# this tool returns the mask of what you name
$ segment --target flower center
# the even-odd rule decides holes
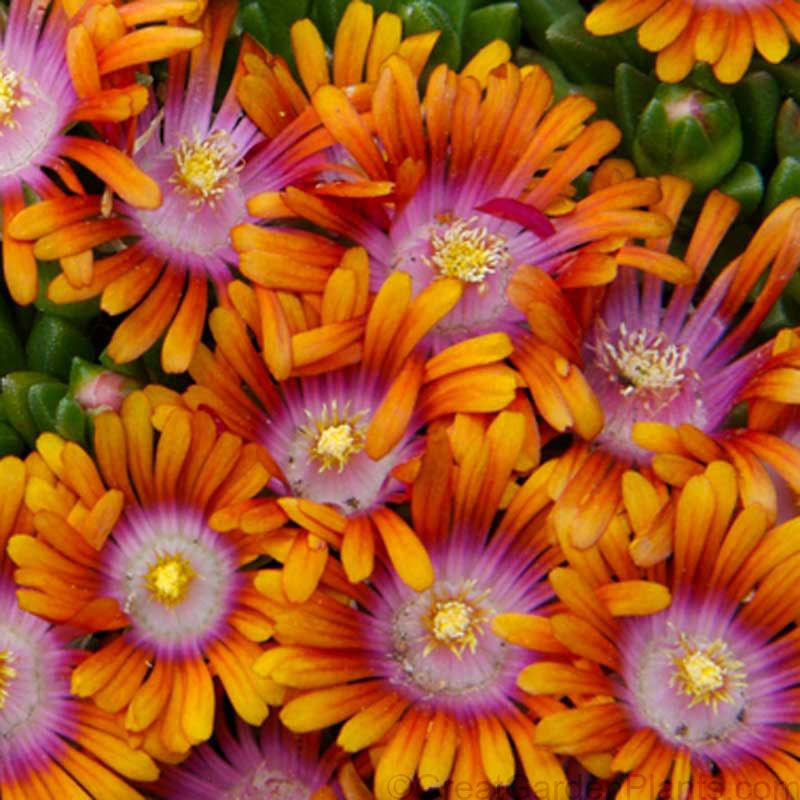
[[[460,656],[464,649],[468,647],[470,651],[474,653],[478,643],[477,636],[481,631],[482,616],[473,606],[459,599],[435,603],[431,611],[432,617],[429,624],[429,628],[435,640],[447,645],[453,652]],[[436,644],[430,643],[427,648],[432,649]]]
[[[496,612],[489,601],[491,590],[478,588],[473,578],[454,581],[441,580],[423,593],[410,592],[409,598],[395,609],[391,617],[390,636],[386,643],[395,681],[416,693],[445,704],[456,703],[464,696],[492,689],[499,680],[504,680],[509,668],[509,651],[506,645],[488,629],[488,621]]]
[[[262,762],[249,777],[222,795],[221,800],[295,800],[295,798],[309,796],[311,793],[309,787],[300,781],[278,770],[274,764],[270,765]]]
[[[147,587],[156,600],[166,606],[171,607],[179,604],[184,598],[188,588],[196,575],[187,560],[182,555],[159,555],[155,564],[149,567],[145,580]]]
[[[640,391],[676,390],[687,375],[685,369],[689,353],[687,345],[667,344],[663,333],[659,333],[654,336],[646,329],[629,332],[623,322],[619,328],[619,336],[615,345],[609,341],[604,342],[600,356],[609,370],[615,372],[622,387],[621,393],[625,395]]]
[[[715,710],[721,701],[729,704],[734,702],[732,691],[746,686],[746,676],[743,663],[734,657],[726,643],[722,639],[717,639],[710,643],[691,638],[682,633],[678,637],[678,653],[673,656],[673,663],[675,667],[670,684],[689,697],[689,708],[701,703]]]
[[[323,472],[336,466],[339,473],[343,471],[351,456],[363,450],[366,438],[362,421],[368,411],[364,410],[351,415],[347,404],[339,413],[337,402],[333,401],[329,412],[327,404],[323,405],[319,415],[316,419],[307,408],[305,412],[309,419],[309,425],[300,426],[300,430],[309,442],[308,455],[319,464],[318,472]]]
[[[11,665],[14,660],[13,652],[7,651],[0,651],[0,710],[4,707],[8,694],[8,685],[17,676],[17,671]]]
[[[487,275],[494,273],[497,269],[509,265],[511,260],[504,237],[488,233],[486,226],[479,226],[477,216],[466,220],[458,218],[454,220],[444,214],[439,222],[446,223],[443,227],[432,231],[430,241],[433,255],[423,258],[431,268],[438,270],[442,276],[457,278],[467,283],[483,283]]]
[[[207,202],[211,207],[225,193],[230,177],[241,169],[234,162],[236,149],[225,131],[216,131],[203,139],[197,133],[192,141],[182,135],[179,146],[171,149],[175,163],[175,170],[169,181],[177,185],[178,189],[194,196],[191,204],[200,205]]]
[[[0,55],[0,127],[6,127],[13,128],[18,127],[18,123],[13,119],[13,113],[15,109],[30,106],[32,102],[22,94],[21,81],[19,74],[2,63],[2,59]]]

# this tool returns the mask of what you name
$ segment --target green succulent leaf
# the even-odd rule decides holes
[[[39,383],[32,386],[28,392],[28,406],[35,424],[40,432],[47,431],[56,431],[56,410],[59,402],[67,394],[67,385],[60,383]]]
[[[27,448],[24,441],[14,429],[8,423],[0,422],[0,457],[11,456],[20,456],[24,454]]]
[[[60,383],[50,375],[37,372],[27,371],[17,371],[5,375],[0,383],[2,390],[0,397],[4,407],[5,416],[9,423],[24,440],[28,447],[33,448],[39,431],[28,404],[28,393],[33,385],[47,383]]]
[[[653,77],[644,73],[627,63],[620,63],[616,69],[614,87],[616,106],[616,120],[623,134],[623,145],[628,155],[632,156],[634,138],[639,120],[658,85],[658,81]]]
[[[800,159],[788,156],[780,161],[769,180],[765,195],[763,212],[765,216],[786,199],[793,196],[800,196]]]
[[[11,306],[6,301],[0,294],[0,375],[13,371],[23,369],[26,363],[24,350],[18,332]]]
[[[733,96],[741,121],[743,137],[743,158],[763,168],[771,157],[773,149],[773,140],[780,97],[779,85],[770,74],[764,71],[750,73],[734,88]]]
[[[585,12],[581,10],[561,17],[548,27],[545,34],[550,50],[569,78],[578,83],[598,83],[613,84],[615,71],[618,65],[625,60],[625,53],[613,37],[606,38],[594,37],[584,29]]]
[[[519,8],[516,2],[507,2],[489,5],[472,12],[466,17],[462,37],[462,53],[463,61],[467,61],[484,46],[496,39],[502,39],[508,42],[513,53],[517,49],[521,35],[521,24]]]
[[[557,54],[551,47],[546,34],[549,27],[565,16],[572,14],[580,14],[583,10],[578,0],[519,0],[522,23],[528,35],[538,49],[553,59]]]
[[[26,344],[26,350],[28,365],[31,369],[52,375],[64,381],[68,380],[73,357],[77,355],[87,360],[94,360],[95,354],[94,347],[88,335],[70,321],[50,315],[42,315],[35,324]]]
[[[85,446],[86,442],[87,415],[78,403],[68,395],[63,397],[56,408],[55,421],[55,431],[62,436]]]
[[[741,217],[748,217],[755,212],[761,202],[764,195],[764,182],[760,171],[756,165],[748,162],[740,162],[734,170],[721,182],[717,188],[737,200],[742,206],[740,213]]]
[[[781,106],[777,116],[777,120],[775,128],[775,145],[779,161],[787,157],[800,158],[800,107],[796,101],[788,97]]]

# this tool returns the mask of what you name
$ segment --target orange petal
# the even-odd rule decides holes
[[[92,172],[108,185],[125,201],[138,208],[153,210],[161,205],[161,192],[157,183],[141,171],[130,158],[114,148],[101,142],[83,137],[66,136],[61,141],[60,152],[63,157],[74,159]],[[140,33],[148,33],[149,29]]]

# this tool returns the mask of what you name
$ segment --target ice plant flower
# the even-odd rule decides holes
[[[275,338],[259,313],[260,303],[268,309],[279,304],[276,294],[237,285],[230,291],[241,313],[216,308],[209,320],[218,348],[215,356],[201,346],[189,372],[197,383],[184,394],[189,406],[210,408],[237,434],[264,445],[275,465],[272,485],[284,512],[310,532],[297,540],[285,572],[287,593],[295,601],[307,599],[325,567],[328,545],[340,550],[348,576],[356,582],[367,578],[372,571],[376,526],[392,561],[402,555],[397,571],[412,585],[417,585],[429,562],[413,535],[397,542],[392,528],[376,524],[374,515],[405,491],[396,471],[419,454],[423,441],[418,434],[427,423],[457,412],[495,412],[515,402],[519,376],[501,361],[511,352],[511,343],[503,333],[475,338],[429,359],[419,341],[457,303],[461,289],[456,281],[439,281],[412,300],[411,277],[397,271],[370,302],[368,295],[368,266],[363,250],[349,250],[323,289],[322,316],[295,307],[293,317],[298,332],[283,331]],[[257,524],[262,511],[252,507],[236,523],[248,529]],[[287,378],[276,383],[265,362],[272,364]],[[413,547],[420,560],[407,560],[404,550]]]
[[[336,746],[321,750],[320,736],[316,734],[295,735],[288,731],[276,717],[271,717],[258,729],[250,728],[239,719],[231,726],[220,713],[215,726],[215,748],[208,744],[200,745],[181,765],[167,768],[153,791],[156,796],[165,800],[218,800],[225,797],[234,800],[263,800],[267,798],[295,800],[363,800],[371,795],[353,766]]]
[[[280,57],[255,48],[243,58],[244,74],[237,87],[238,98],[250,117],[268,137],[272,138],[310,105],[310,98],[320,86],[332,84],[345,88],[360,98],[357,102],[366,102],[377,79],[380,65],[395,52],[407,59],[416,75],[420,75],[440,34],[434,31],[402,38],[402,17],[385,11],[375,21],[373,5],[359,0],[352,0],[345,9],[338,26],[332,53],[327,48],[317,28],[310,19],[299,20],[290,27],[292,49],[300,79],[299,85],[286,62]],[[487,69],[509,58],[508,46],[498,41],[489,51],[484,52],[479,60]],[[274,213],[278,213],[282,203],[274,196]],[[266,211],[266,204],[262,202],[261,210]]]
[[[352,754],[377,744],[374,795],[379,800],[404,796],[417,776],[421,790],[441,787],[450,779],[454,785],[486,786],[489,791],[513,782],[517,768],[512,742],[528,780],[546,788],[549,797],[567,784],[558,760],[532,744],[534,723],[516,704],[515,674],[528,657],[523,648],[505,646],[494,630],[494,618],[504,613],[513,619],[543,607],[553,596],[543,576],[564,557],[557,546],[552,546],[539,513],[548,500],[541,475],[536,473],[518,490],[494,533],[489,533],[524,440],[524,419],[518,412],[502,412],[482,435],[453,438],[462,456],[456,466],[447,433],[441,426],[433,436],[412,489],[411,514],[416,535],[427,546],[433,567],[425,586],[415,589],[400,579],[392,565],[382,560],[368,583],[347,585],[332,571],[328,577],[341,595],[319,589],[305,604],[289,604],[274,570],[262,570],[255,583],[274,605],[276,647],[268,648],[255,668],[296,693],[282,708],[280,719],[295,732],[309,732],[343,722],[336,742]],[[383,510],[377,518],[401,531],[410,529],[407,523]]]
[[[520,265],[532,264],[560,281],[564,288],[606,283],[616,273],[613,257],[596,249],[613,248],[617,236],[662,236],[669,231],[665,218],[639,208],[657,200],[658,187],[643,178],[574,203],[571,181],[615,147],[621,134],[608,120],[585,124],[596,107],[588,98],[575,95],[553,105],[551,81],[542,69],[502,64],[490,74],[455,74],[442,64],[431,74],[424,100],[420,100],[415,71],[396,53],[383,62],[366,114],[339,86],[323,85],[312,96],[313,105],[333,139],[347,152],[349,174],[342,180],[318,184],[311,192],[289,187],[282,196],[283,203],[296,215],[367,249],[372,266],[372,288],[376,290],[395,270],[410,273],[415,294],[442,279],[459,280],[463,293],[459,303],[431,332],[431,341],[437,350],[482,333],[518,331],[524,327],[530,303],[543,301],[520,286],[512,298],[509,287]],[[298,292],[296,284],[271,265],[259,249],[237,230],[232,239],[241,256],[241,271],[257,285]],[[253,214],[271,213],[273,198],[256,196],[248,202]],[[303,246],[304,233],[298,232],[292,245],[283,247],[287,256]],[[390,195],[379,187],[394,187]],[[375,186],[372,198],[365,187]]]
[[[158,777],[158,769],[150,756],[129,747],[124,729],[112,715],[70,695],[70,672],[79,654],[68,645],[75,629],[60,630],[19,607],[5,547],[9,534],[29,530],[32,514],[25,508],[24,495],[28,475],[39,470],[38,456],[32,455],[25,463],[14,457],[0,458],[0,656],[0,798],[67,797],[85,797],[86,790],[96,797],[113,797],[122,800],[143,800],[142,795],[118,776],[137,781],[152,781]]]
[[[800,656],[795,621],[797,605],[798,523],[796,519],[770,531],[765,511],[756,504],[735,513],[735,479],[731,466],[717,461],[702,475],[693,477],[682,490],[670,534],[674,539],[674,555],[654,573],[654,582],[620,600],[614,576],[622,570],[636,583],[646,575],[625,558],[587,560],[579,554],[571,568],[554,570],[550,578],[567,611],[550,617],[550,634],[572,652],[575,662],[538,662],[524,669],[518,682],[526,692],[557,697],[581,695],[579,706],[544,716],[537,727],[535,743],[561,754],[607,753],[614,757],[611,766],[625,777],[617,797],[636,796],[655,799],[667,782],[675,796],[724,796],[759,785],[764,795],[781,796],[794,790],[800,744],[796,730],[796,679]],[[668,608],[659,609],[654,601],[659,594],[673,596]]]
[[[255,495],[269,479],[257,445],[244,443],[231,433],[219,433],[210,415],[169,406],[154,414],[161,430],[158,436],[150,420],[155,411],[145,392],[135,392],[125,399],[120,413],[106,412],[95,419],[94,459],[78,446],[47,433],[38,439],[37,450],[51,472],[28,477],[25,498],[34,520],[35,534],[12,536],[7,550],[15,564],[20,606],[47,619],[88,632],[105,632],[97,651],[85,654],[70,676],[74,695],[92,699],[99,709],[120,716],[128,732],[148,751],[163,758],[175,758],[212,734],[215,703],[212,669],[240,717],[257,725],[267,716],[267,703],[281,700],[275,686],[250,671],[261,651],[258,643],[272,634],[250,574],[238,568],[259,555],[258,539],[232,531],[221,535],[211,527],[214,515]],[[150,390],[155,402],[166,393],[162,390]]]
[[[791,40],[797,41],[800,34],[800,12],[796,3],[779,0],[759,0],[755,2],[728,2],[724,0],[692,0],[679,4],[662,0],[648,0],[632,3],[627,0],[602,0],[588,14],[585,24],[588,31],[596,35],[610,35],[636,27],[638,42],[644,48],[656,53],[656,72],[661,81],[677,82],[686,77],[696,62],[705,61],[712,65],[715,76],[723,83],[737,83],[749,66],[755,48],[761,56],[771,63],[778,63],[788,55]]]
[[[659,476],[677,486],[703,467],[690,459],[705,461],[727,457],[739,466],[745,502],[755,499],[753,451],[794,483],[799,477],[786,459],[787,448],[777,438],[724,431],[724,423],[736,403],[749,396],[781,396],[774,381],[795,385],[797,372],[778,369],[769,344],[741,355],[742,350],[800,262],[800,241],[796,228],[800,203],[794,200],[780,206],[766,219],[740,257],[728,264],[701,298],[697,287],[716,249],[738,213],[738,204],[726,195],[713,191],[707,198],[683,258],[696,277],[693,284],[676,288],[665,302],[664,283],[652,274],[641,275],[625,265],[608,290],[581,343],[582,379],[557,351],[530,338],[516,349],[513,360],[531,388],[541,413],[556,430],[584,430],[598,418],[604,422],[589,445],[577,442],[564,457],[551,490],[557,500],[551,520],[559,531],[570,529],[573,543],[587,548],[596,541],[619,508],[622,496],[622,475],[630,465],[647,465],[653,451],[662,454],[652,462]],[[675,221],[691,191],[690,183],[664,176],[660,209]],[[669,238],[643,246],[623,246],[618,253],[619,263],[633,267],[651,259],[674,258],[666,254]],[[763,273],[768,277],[758,299],[744,315],[739,314],[752,288]],[[588,397],[568,392],[565,375],[590,389]],[[772,508],[775,500],[765,500],[762,492],[757,499]]]
[[[132,82],[117,89],[102,86],[100,75],[119,70],[122,66],[161,57],[161,52],[146,51],[141,37],[133,43],[123,35],[126,62],[103,59],[120,48],[119,42],[109,42],[109,50],[94,51],[87,33],[83,46],[70,35],[70,24],[62,4],[19,0],[10,3],[7,26],[0,33],[0,202],[3,211],[3,265],[5,280],[15,301],[24,305],[35,299],[38,289],[36,265],[30,245],[15,238],[9,223],[24,206],[23,185],[53,202],[39,214],[37,229],[74,222],[76,211],[93,202],[85,197],[66,195],[42,168],[52,169],[73,192],[84,193],[80,183],[64,159],[70,159],[88,169],[133,207],[154,209],[162,198],[157,184],[137,167],[130,158],[118,149],[87,135],[65,135],[64,131],[77,122],[114,123],[142,111],[147,101],[147,89]],[[196,45],[201,35],[197,31],[185,31],[189,38],[179,37],[179,47]],[[71,70],[95,77],[91,85],[75,85]],[[115,13],[122,34],[126,30],[124,20],[110,7],[110,13]]]
[[[189,56],[170,59],[164,107],[158,112],[153,104],[139,117],[134,159],[138,167],[157,183],[164,200],[157,209],[140,209],[124,201],[114,203],[113,214],[98,214],[99,197],[65,227],[39,236],[33,210],[16,218],[12,232],[23,238],[37,238],[33,252],[42,259],[67,258],[75,254],[75,233],[82,230],[93,246],[115,241],[123,236],[137,239],[133,244],[96,262],[93,272],[78,282],[66,272],[53,282],[48,297],[55,302],[72,302],[101,294],[101,308],[111,314],[132,313],[116,327],[107,352],[118,364],[136,359],[165,333],[161,362],[167,372],[182,372],[189,364],[205,324],[210,280],[218,297],[223,295],[236,257],[229,243],[229,228],[248,219],[244,198],[258,191],[280,189],[310,171],[315,163],[312,150],[301,142],[305,127],[295,136],[287,131],[268,145],[256,127],[243,114],[235,96],[236,76],[216,113],[212,110],[223,50],[238,5],[234,1],[213,0],[198,23],[205,37]]]

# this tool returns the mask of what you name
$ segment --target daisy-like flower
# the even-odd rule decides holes
[[[603,0],[590,11],[585,22],[586,28],[595,35],[608,35],[638,27],[638,42],[643,48],[657,53],[656,71],[661,81],[677,82],[686,77],[697,61],[710,62],[717,78],[724,83],[735,83],[743,76],[749,65],[755,48],[761,56],[771,63],[781,62],[789,52],[790,40],[800,41],[800,11],[796,3],[783,0],[758,0],[754,2],[728,2],[724,0],[694,0],[678,3],[667,0],[644,0],[638,3],[627,0]]]
[[[301,84],[296,82],[289,67],[282,58],[256,48],[243,59],[245,74],[238,84],[237,95],[243,107],[251,118],[268,137],[273,137],[311,104],[309,99],[320,86],[332,84],[348,89],[358,103],[366,102],[377,80],[379,68],[390,55],[397,53],[407,59],[416,75],[420,75],[440,34],[434,31],[402,38],[402,17],[385,11],[375,21],[373,5],[359,0],[352,0],[345,9],[338,26],[332,53],[327,48],[318,30],[310,19],[299,20],[293,24],[290,30],[292,48]],[[508,46],[499,40],[489,49],[484,51],[470,69],[485,70],[511,57]],[[278,197],[273,197],[273,213],[278,216],[282,205]],[[261,211],[266,214],[266,203],[262,201]]]
[[[494,628],[497,615],[504,614],[513,619],[543,607],[553,596],[543,577],[563,557],[558,547],[551,547],[539,511],[548,503],[541,474],[535,472],[511,501],[496,531],[490,532],[525,436],[522,415],[503,411],[482,435],[465,437],[452,433],[463,456],[455,466],[447,432],[441,428],[433,435],[412,490],[411,515],[416,533],[428,548],[434,569],[424,588],[410,588],[388,563],[380,563],[368,584],[348,585],[332,570],[329,578],[343,596],[319,589],[305,604],[288,604],[275,571],[263,570],[255,582],[274,604],[276,646],[265,651],[255,669],[299,693],[284,704],[280,719],[295,732],[308,732],[343,722],[336,742],[352,754],[377,744],[374,789],[377,800],[402,797],[417,776],[423,791],[446,784],[493,787],[510,785],[518,767],[512,744],[528,780],[546,788],[550,797],[567,784],[559,761],[532,744],[533,722],[516,703],[515,675],[528,656],[522,648],[506,647]],[[409,526],[385,510],[379,517],[400,530]]]
[[[238,569],[260,553],[257,537],[242,536],[237,530],[220,535],[212,526],[214,516],[256,494],[269,479],[259,447],[218,431],[210,415],[169,406],[155,415],[162,433],[157,437],[151,421],[154,411],[147,394],[138,391],[126,397],[120,413],[107,412],[95,418],[95,460],[78,446],[47,433],[38,439],[38,450],[51,473],[29,476],[25,496],[36,534],[11,537],[8,552],[19,568],[15,573],[20,606],[47,619],[92,632],[107,632],[98,650],[84,657],[71,675],[72,693],[93,700],[99,709],[121,717],[128,732],[150,753],[172,759],[212,735],[215,701],[212,671],[220,680],[238,715],[252,724],[260,724],[281,694],[272,683],[255,676],[250,667],[262,651],[258,644],[272,634],[250,573]],[[156,401],[164,392],[151,391]]]
[[[787,448],[775,437],[725,431],[722,426],[736,403],[750,396],[782,398],[786,387],[797,383],[798,372],[783,369],[771,356],[770,343],[741,356],[741,350],[765,316],[800,262],[800,241],[796,229],[800,204],[793,200],[782,205],[765,220],[743,253],[726,267],[699,300],[696,290],[716,249],[738,213],[738,204],[726,195],[713,191],[706,200],[683,258],[696,277],[691,285],[678,287],[665,300],[665,285],[659,278],[625,267],[609,287],[581,345],[582,379],[590,389],[589,399],[571,394],[564,386],[564,375],[577,371],[555,349],[530,337],[516,349],[513,360],[529,384],[542,414],[556,430],[590,428],[597,417],[604,422],[590,444],[576,443],[564,457],[552,489],[557,501],[552,520],[559,531],[571,530],[574,544],[585,547],[594,544],[621,505],[623,472],[633,464],[646,465],[656,450],[655,471],[672,485],[682,485],[689,476],[703,470],[702,462],[727,457],[739,467],[744,501],[756,500],[774,509],[774,501],[759,495],[753,475],[754,453],[772,463],[787,479],[796,480],[796,470],[787,469]],[[692,187],[686,182],[666,176],[661,179],[663,198],[658,207],[672,219],[677,219]],[[654,257],[667,259],[668,238],[648,243],[648,247],[626,246],[619,251],[619,262],[635,266]],[[758,299],[745,314],[739,314],[753,286],[764,272],[768,276]]]
[[[458,304],[430,333],[431,342],[437,350],[474,335],[499,331],[512,334],[524,328],[531,303],[549,307],[549,297],[518,283],[512,293],[511,284],[521,264],[532,264],[558,280],[562,288],[601,284],[613,279],[616,267],[613,257],[601,251],[615,249],[619,236],[641,237],[666,235],[670,224],[662,216],[639,208],[658,199],[657,183],[641,178],[574,203],[571,182],[618,144],[620,133],[608,120],[585,124],[595,107],[587,97],[573,96],[552,106],[551,81],[539,67],[518,68],[506,62],[489,74],[455,74],[442,64],[431,75],[424,100],[420,100],[415,69],[396,53],[383,63],[367,112],[341,88],[324,84],[313,94],[312,103],[330,134],[350,158],[343,180],[323,182],[307,193],[291,186],[282,196],[283,204],[298,216],[365,248],[371,258],[373,290],[399,269],[411,275],[415,295],[441,279],[458,280],[463,294]],[[295,284],[266,262],[264,254],[241,229],[233,232],[234,247],[241,253],[241,271],[257,285],[298,292]],[[255,196],[248,205],[253,214],[271,213],[273,198]],[[284,249],[301,248],[304,234],[299,231]],[[684,268],[663,277],[684,281],[691,277]]]
[[[89,136],[63,134],[75,122],[116,123],[140,112],[147,103],[147,90],[134,82],[132,74],[124,81],[126,69],[138,63],[160,58],[200,43],[199,31],[159,26],[128,32],[127,26],[164,19],[164,5],[146,1],[131,4],[131,12],[118,11],[114,5],[90,6],[83,22],[69,23],[63,3],[16,0],[10,4],[7,26],[0,34],[0,204],[3,210],[3,259],[5,280],[15,301],[24,305],[35,299],[38,288],[36,265],[31,246],[15,237],[10,221],[24,206],[23,185],[52,202],[37,212],[36,232],[71,223],[85,215],[87,207],[97,209],[64,159],[75,161],[93,173],[132,207],[152,209],[158,207],[162,196],[156,183],[146,175],[121,150]],[[67,196],[42,168],[53,170],[76,196]],[[194,7],[194,3],[176,4],[178,12]],[[105,85],[110,75],[115,77],[115,86]],[[68,262],[68,268],[80,269],[77,263]],[[84,253],[85,245],[74,252]]]
[[[476,338],[429,359],[419,343],[433,325],[455,305],[460,294],[457,281],[440,281],[412,300],[411,277],[401,272],[392,276],[370,302],[368,295],[368,268],[364,250],[350,250],[324,287],[321,312],[294,307],[293,322],[300,330],[271,332],[258,310],[281,302],[276,295],[237,284],[230,291],[242,316],[224,308],[213,311],[209,321],[217,343],[217,354],[201,348],[189,370],[196,383],[184,396],[191,407],[209,407],[237,434],[263,444],[274,462],[274,487],[281,510],[310,533],[297,539],[285,569],[286,591],[295,602],[308,599],[325,567],[329,545],[340,550],[348,576],[355,582],[369,577],[373,567],[376,532],[380,535],[400,576],[417,588],[429,578],[430,562],[412,532],[398,539],[394,528],[379,523],[386,502],[401,498],[405,486],[398,478],[405,464],[419,454],[424,441],[418,435],[424,424],[457,412],[494,412],[513,404],[520,378],[501,361],[511,352],[511,343],[503,333]],[[258,531],[263,510],[247,507],[235,524]],[[283,373],[285,352],[288,377],[276,384],[264,361]],[[274,501],[263,500],[263,506],[272,508]],[[274,509],[265,518],[274,523]]]
[[[285,800],[362,800],[372,797],[350,761],[344,761],[341,749],[332,746],[321,752],[320,736],[316,734],[294,735],[285,728],[276,717],[272,717],[258,730],[248,727],[238,718],[232,726],[219,714],[215,728],[215,747],[205,744],[196,748],[185,762],[178,766],[167,768],[153,791],[156,796],[168,800],[218,800],[222,797],[238,800]]]
[[[554,570],[550,578],[567,611],[550,617],[550,634],[571,651],[575,661],[534,663],[519,675],[519,686],[533,694],[580,697],[577,707],[544,716],[537,728],[535,742],[560,754],[608,753],[613,756],[612,767],[626,776],[616,797],[657,798],[667,782],[674,796],[727,796],[757,785],[766,796],[788,796],[794,791],[800,742],[794,729],[800,648],[794,627],[798,598],[796,572],[799,561],[797,519],[769,531],[766,512],[755,504],[734,515],[736,493],[733,469],[717,461],[703,475],[693,477],[682,490],[670,535],[674,537],[674,556],[653,573],[663,593],[671,592],[672,603],[663,610],[645,608],[643,591],[633,596],[622,617],[608,600],[621,571],[632,580],[645,576],[620,549],[609,548],[609,559],[587,559],[579,553],[571,568]]]
[[[52,283],[48,297],[55,302],[71,302],[101,294],[101,308],[111,314],[132,313],[117,326],[108,348],[109,355],[120,364],[137,358],[165,333],[161,361],[166,372],[184,371],[192,358],[206,321],[209,279],[222,297],[236,257],[229,243],[230,228],[249,219],[244,198],[258,191],[280,189],[314,168],[314,148],[301,141],[306,128],[294,128],[267,144],[256,127],[244,116],[235,97],[236,75],[218,111],[212,110],[223,50],[236,10],[236,2],[213,0],[198,24],[204,35],[203,45],[170,61],[164,108],[157,113],[154,105],[139,117],[134,159],[138,167],[156,182],[164,199],[157,209],[141,209],[128,202],[115,202],[113,215],[96,217],[100,200],[85,205],[68,226],[41,235],[35,207],[17,217],[11,230],[19,238],[37,238],[33,253],[42,259],[69,258],[79,246],[75,234],[82,232],[81,248],[98,245],[133,236],[137,242],[98,261],[82,281],[66,272]]]
[[[31,519],[23,500],[27,476],[40,470],[41,464],[35,455],[25,463],[14,457],[0,459],[0,631],[0,797],[4,800],[40,797],[100,797],[118,800],[142,800],[142,795],[118,776],[138,781],[152,781],[158,777],[158,768],[149,756],[130,747],[124,730],[112,715],[70,695],[70,672],[78,653],[69,647],[70,631],[58,629],[18,607],[5,549],[9,533],[28,530]]]

